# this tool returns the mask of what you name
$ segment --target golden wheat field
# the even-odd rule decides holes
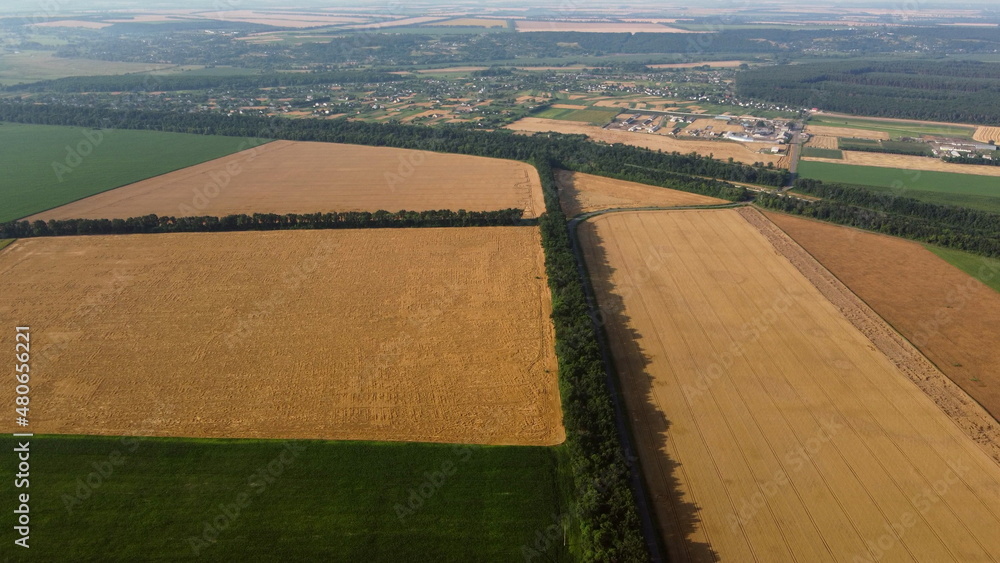
[[[122,218],[152,214],[171,216],[219,216],[244,213],[306,213],[348,211],[465,209],[471,211],[486,211],[513,208],[524,209],[525,217],[533,218],[545,210],[540,181],[534,166],[514,161],[391,148],[314,142],[275,141],[255,148],[103,193],[38,214],[27,219]]]
[[[32,404],[46,405],[31,413],[34,433],[248,438],[309,438],[540,445],[563,442],[548,289],[537,227],[498,228],[331,230],[41,238],[20,240],[0,253],[0,275],[8,284],[0,299],[4,319],[32,320]],[[13,385],[0,389],[0,400],[13,405]],[[1,424],[3,431],[14,431],[12,418]]]
[[[1000,127],[988,127],[982,126],[977,128],[977,129],[973,136],[974,140],[986,143],[993,141],[994,142],[1000,143]]]
[[[589,219],[579,227],[589,271],[597,291],[637,445],[671,561],[983,561],[1000,559],[1000,467],[854,326],[754,225],[737,210],[619,212]]]
[[[567,121],[541,118],[526,117],[506,126],[506,128],[527,133],[542,132],[553,132],[571,134],[583,134],[593,140],[611,144],[619,143],[668,152],[676,151],[684,154],[695,152],[704,155],[712,155],[715,159],[725,160],[731,157],[736,161],[751,164],[758,162],[779,164],[782,155],[770,154],[769,149],[774,145],[762,143],[754,143],[749,146],[737,142],[688,139],[682,140],[663,134],[652,134],[606,129],[600,127]],[[759,150],[769,150],[765,153],[756,152]]]
[[[816,135],[809,139],[805,146],[826,149],[839,149],[839,141],[837,137]]]
[[[568,217],[573,217],[582,213],[615,208],[662,207],[708,205],[731,203],[722,199],[665,188],[570,171],[560,170],[556,172],[561,208]]]

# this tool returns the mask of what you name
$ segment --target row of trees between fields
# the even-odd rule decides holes
[[[826,184],[818,180],[802,179],[795,182],[795,191],[823,199],[815,202],[771,194],[759,194],[754,201],[762,207],[933,244],[970,252],[990,257],[1000,257],[1000,215],[962,207],[933,204],[884,192],[875,192],[867,188],[838,184]]]
[[[495,211],[436,210],[430,211],[409,211],[343,212],[300,214],[291,213],[287,214],[258,213],[253,215],[239,214],[220,217],[209,216],[181,217],[149,215],[124,219],[81,219],[16,221],[0,224],[0,239],[59,236],[157,233],[255,231],[309,229],[335,229],[504,226],[524,224],[522,209],[509,208]]]
[[[644,562],[650,559],[643,538],[635,500],[629,482],[630,469],[625,459],[617,428],[615,413],[595,329],[567,227],[567,219],[560,208],[552,165],[548,158],[541,156],[535,161],[543,186],[547,212],[539,219],[548,279],[553,305],[552,317],[556,333],[556,347],[566,444],[575,489],[572,510],[579,525],[581,560],[588,561]]]

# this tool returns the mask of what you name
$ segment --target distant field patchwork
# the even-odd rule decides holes
[[[101,130],[70,127],[1,123],[0,128],[0,171],[0,222],[17,219],[128,184],[228,155],[261,144],[260,140],[231,137],[125,130]]]

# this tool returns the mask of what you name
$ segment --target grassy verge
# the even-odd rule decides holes
[[[15,241],[17,239],[0,239],[0,250],[1,250]]]
[[[230,137],[129,130],[101,130],[72,127],[2,123],[0,127],[0,169],[5,170],[0,180],[0,223],[13,220],[128,184],[231,154],[258,144],[259,140]]]
[[[926,248],[946,261],[972,276],[1000,293],[1000,259],[984,257],[958,250],[944,248],[933,245],[925,245]]]
[[[555,448],[453,446],[440,444],[301,441],[146,439],[99,437],[37,436],[31,439],[30,489],[14,489],[13,466],[5,462],[0,473],[0,497],[13,500],[16,492],[30,492],[30,550],[19,550],[17,561],[179,561],[196,559],[220,561],[507,561],[523,559],[523,547],[535,541],[538,532],[552,526],[552,515],[563,513]],[[10,547],[14,539],[14,514],[8,509],[3,517],[3,542]],[[15,445],[6,437],[3,448],[9,452]],[[549,560],[565,560],[552,550]]]

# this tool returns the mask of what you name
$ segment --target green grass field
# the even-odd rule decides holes
[[[810,117],[808,124],[814,125],[849,128],[884,132],[890,135],[893,140],[903,137],[918,137],[922,135],[930,135],[971,139],[975,131],[975,127],[958,127],[945,124],[935,124],[915,122],[889,122],[859,118],[832,117],[819,115]]]
[[[923,245],[929,250],[948,262],[974,277],[1000,293],[1000,260],[993,258],[989,258],[957,250],[949,249],[931,245]]]
[[[583,122],[604,126],[609,122],[621,111],[616,108],[603,109],[597,108],[582,110],[559,108],[550,108],[533,115],[533,117]]]
[[[891,191],[899,195],[941,204],[958,205],[1000,213],[1000,177],[928,171],[920,171],[807,161],[800,161],[798,171],[801,177],[821,180],[827,182],[869,186],[878,191]]]
[[[1,250],[7,246],[14,242],[15,239],[0,239],[0,250]]]
[[[831,149],[827,149],[812,147],[803,147],[802,156],[807,157],[835,159],[843,159],[843,154],[841,150]]]
[[[0,494],[6,505],[2,536],[8,555],[18,555],[18,561],[381,561],[522,561],[522,546],[529,545],[566,510],[562,503],[556,448],[458,446],[439,444],[294,441],[151,439],[134,440],[105,437],[34,436],[30,448],[30,489],[14,489],[14,463],[0,463]],[[30,551],[14,547],[14,493],[30,492]],[[568,561],[561,538],[540,560]],[[10,454],[15,445],[10,437],[3,440],[3,449]]]
[[[2,123],[0,127],[0,168],[4,173],[0,178],[0,222],[13,220],[144,179],[224,156],[252,146],[261,141],[230,137],[124,130],[92,130],[80,128]]]

